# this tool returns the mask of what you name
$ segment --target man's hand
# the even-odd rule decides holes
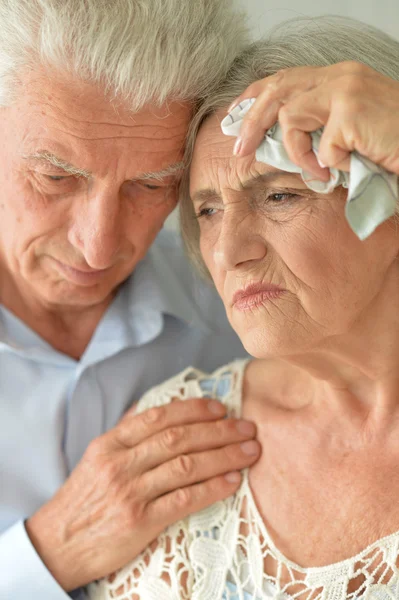
[[[362,64],[354,62],[344,62],[326,67],[301,67],[284,70],[253,84],[231,105],[230,109],[246,98],[257,97],[255,102],[244,118],[236,153],[241,157],[255,152],[266,131],[278,121],[282,127],[284,144],[290,158],[294,163],[323,180],[328,180],[328,171],[320,167],[312,150],[312,144],[309,132],[325,127],[319,149],[319,159],[325,167],[332,167],[349,171],[349,154],[354,150],[389,171],[399,174],[399,82],[383,75]]]
[[[219,402],[202,399],[179,401],[135,415],[133,410],[129,411],[116,427],[92,442],[75,470],[53,498],[27,521],[27,531],[37,551],[53,576],[67,592],[107,575],[131,561],[169,525],[234,493],[239,488],[240,476],[237,471],[253,464],[260,455],[260,445],[255,440],[255,424],[230,418],[224,420],[225,408]],[[230,479],[224,477],[229,473]]]

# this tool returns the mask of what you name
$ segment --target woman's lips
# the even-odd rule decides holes
[[[259,283],[254,283],[236,292],[233,297],[232,307],[242,311],[252,309],[262,304],[266,301],[276,299],[283,294],[285,290],[273,284]]]

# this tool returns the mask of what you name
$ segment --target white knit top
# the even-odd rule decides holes
[[[244,470],[242,484],[235,495],[170,526],[142,553],[131,563],[111,577],[89,585],[88,591],[90,600],[253,600],[399,600],[399,571],[397,567],[399,552],[399,532],[379,540],[354,557],[325,567],[303,568],[286,559],[275,546],[257,509],[248,481],[248,470]],[[240,417],[241,411],[243,375],[247,361],[236,361],[209,375],[192,368],[188,369],[147,393],[138,404],[138,412],[169,403],[173,398],[208,397],[216,398],[226,405],[228,416]]]

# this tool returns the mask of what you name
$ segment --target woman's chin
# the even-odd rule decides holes
[[[276,327],[239,328],[233,326],[243,345],[246,351],[252,356],[259,359],[285,357],[296,355],[311,351],[314,347],[315,340],[299,338],[291,334],[287,327],[276,328]]]

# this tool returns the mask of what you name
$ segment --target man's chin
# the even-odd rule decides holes
[[[120,284],[116,283],[112,285],[99,284],[97,283],[90,286],[86,285],[78,285],[63,281],[61,285],[50,285],[47,287],[43,287],[37,290],[37,294],[45,304],[60,307],[64,306],[86,308],[100,304],[110,302],[114,297]]]

